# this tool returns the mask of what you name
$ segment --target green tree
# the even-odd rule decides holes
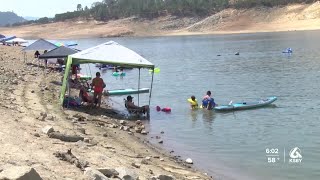
[[[82,11],[82,6],[83,5],[79,4],[77,6],[77,11]]]

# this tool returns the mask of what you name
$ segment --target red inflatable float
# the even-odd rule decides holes
[[[169,107],[162,108],[162,109],[158,106],[156,106],[156,110],[159,111],[167,112],[171,112],[171,108]]]

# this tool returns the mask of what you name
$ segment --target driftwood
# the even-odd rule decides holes
[[[66,153],[60,152],[58,152],[54,153],[55,157],[59,158],[61,160],[66,161],[72,164],[76,165],[76,167],[81,168],[79,169],[83,170],[87,167],[89,163],[86,161],[80,161],[77,157],[72,154],[71,149],[69,149]]]
[[[48,135],[50,137],[48,138],[60,139],[61,141],[70,142],[76,142],[80,140],[82,140],[83,142],[84,138],[83,137],[75,135],[68,135],[62,134],[59,132],[53,132]]]

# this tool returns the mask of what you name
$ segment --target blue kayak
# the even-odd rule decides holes
[[[257,101],[250,102],[246,102],[232,103],[228,105],[221,105],[214,107],[214,110],[219,111],[228,111],[239,110],[243,110],[257,108],[263,107],[268,105],[272,103],[277,100],[277,97],[269,97],[265,99],[261,99]]]

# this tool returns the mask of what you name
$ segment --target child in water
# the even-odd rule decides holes
[[[198,107],[198,103],[194,95],[192,95],[191,98],[188,99],[188,101],[190,104],[191,105],[191,109],[197,109]]]
[[[217,105],[214,101],[214,100],[211,96],[211,91],[207,91],[207,92],[202,101],[202,107],[206,109],[210,110]]]

